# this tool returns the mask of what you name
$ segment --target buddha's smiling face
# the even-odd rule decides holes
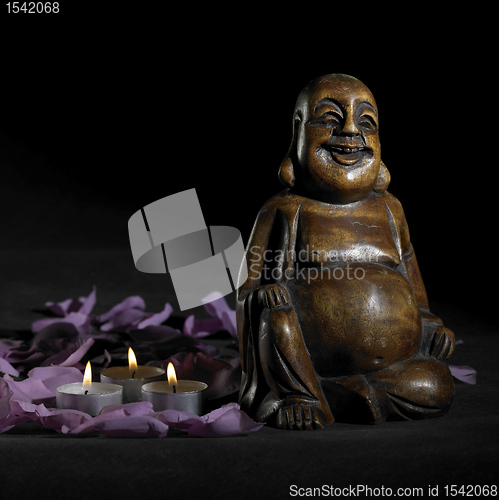
[[[375,100],[368,88],[360,81],[344,75],[329,75],[317,80],[307,87],[299,96],[295,116],[297,123],[296,151],[304,190],[314,197],[333,203],[351,203],[365,198],[373,189],[378,177],[380,165],[380,146],[378,128],[378,114]]]

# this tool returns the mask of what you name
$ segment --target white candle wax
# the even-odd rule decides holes
[[[142,401],[142,394],[141,389],[144,384],[158,381],[165,380],[165,370],[158,367],[138,365],[136,369],[131,369],[125,366],[111,367],[103,370],[100,375],[101,382],[121,385],[123,388],[123,403]]]
[[[56,397],[57,408],[64,409],[73,409],[82,411],[94,416],[98,415],[105,406],[117,404],[122,404],[123,394],[123,387],[119,385],[99,383],[93,383],[88,387],[83,387],[83,383],[71,383],[57,387]]]
[[[166,381],[149,383],[142,386],[142,400],[152,402],[154,411],[160,411],[168,409],[173,409],[201,415],[203,414],[203,406],[207,384],[198,381],[186,380],[179,380],[174,385],[170,384]]]

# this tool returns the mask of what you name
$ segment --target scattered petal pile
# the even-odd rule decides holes
[[[7,381],[0,379],[0,432],[5,432],[16,425],[28,421],[35,422],[44,427],[63,434],[81,434],[96,433],[117,437],[166,437],[170,428],[186,432],[188,436],[205,437],[219,437],[246,434],[259,430],[264,424],[254,422],[243,412],[236,403],[230,403],[203,416],[172,410],[154,412],[150,402],[140,402],[106,406],[96,417],[92,417],[84,412],[75,410],[51,408],[42,403],[38,404],[24,400],[15,400],[15,394],[10,389]]]
[[[184,323],[182,331],[164,323],[170,318],[173,308],[168,302],[160,313],[147,312],[144,300],[139,296],[128,297],[105,313],[98,315],[91,314],[97,300],[95,286],[88,296],[56,302],[45,302],[48,317],[35,321],[32,325],[33,338],[28,342],[11,339],[0,340],[0,370],[4,375],[0,379],[0,434],[28,420],[65,435],[95,433],[111,436],[165,437],[170,429],[176,429],[190,436],[209,437],[245,434],[259,430],[263,424],[254,422],[233,402],[202,416],[171,410],[154,412],[150,403],[140,402],[105,407],[96,418],[80,411],[54,408],[57,387],[67,383],[82,382],[83,358],[90,359],[95,372],[99,372],[113,362],[126,360],[128,347],[132,346],[142,364],[166,367],[170,361],[175,365],[179,378],[201,380],[210,385],[206,395],[210,399],[217,399],[237,392],[239,388],[240,370],[236,339],[235,312],[228,305],[224,297],[216,293],[205,298],[205,309],[212,318],[200,320],[191,315]],[[228,333],[228,340],[222,348],[214,347],[201,339],[221,331]]]

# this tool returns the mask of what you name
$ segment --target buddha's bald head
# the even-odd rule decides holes
[[[332,74],[318,78],[307,85],[299,95],[295,109],[295,124],[293,144],[295,148],[296,174],[300,181],[300,188],[310,195],[314,193],[322,199],[335,203],[350,203],[364,198],[372,191],[377,182],[380,166],[380,147],[378,129],[378,111],[374,97],[367,87],[359,80],[351,76],[339,74]]]
[[[310,82],[300,93],[297,100],[295,108],[295,112],[300,111],[303,115],[304,119],[307,120],[310,113],[314,112],[309,107],[314,107],[323,99],[328,97],[338,101],[339,105],[350,106],[356,103],[353,101],[369,103],[375,110],[377,115],[377,107],[374,97],[371,92],[365,84],[356,78],[348,75],[340,74],[330,74],[318,78]]]

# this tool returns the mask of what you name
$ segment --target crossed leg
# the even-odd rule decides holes
[[[368,374],[328,379],[321,379],[317,376],[303,338],[296,313],[284,288],[276,285],[260,290],[259,300],[262,306],[258,328],[258,349],[262,369],[269,392],[260,405],[256,413],[257,420],[266,421],[275,413],[275,425],[280,428],[297,429],[312,429],[324,427],[337,420],[379,423],[388,420],[408,420],[438,417],[449,410],[454,394],[454,384],[449,368],[445,363],[427,354],[420,354],[409,360],[397,363],[385,369]]]
[[[391,420],[411,420],[437,417],[446,413],[450,407],[454,394],[454,385],[451,373],[446,364],[434,358],[418,355],[412,359],[395,364],[385,369],[370,374],[324,380],[322,385],[336,420],[378,423]]]
[[[408,420],[438,417],[446,413],[450,407],[454,396],[454,384],[448,365],[434,358],[420,356],[395,365],[366,377],[367,381],[374,386],[382,416],[387,420]]]

